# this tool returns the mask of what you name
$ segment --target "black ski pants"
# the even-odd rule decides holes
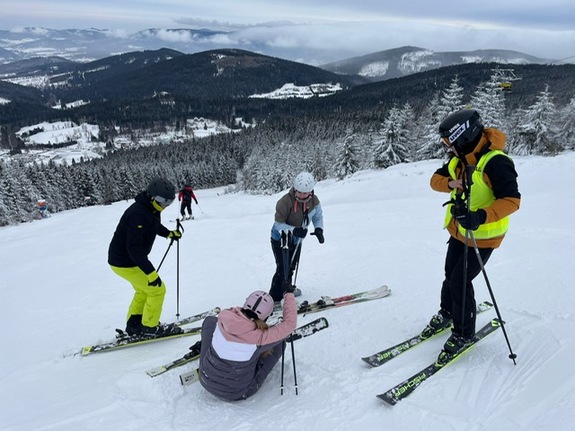
[[[466,286],[463,286],[465,244],[460,241],[450,236],[445,261],[445,279],[443,282],[441,293],[441,309],[450,313],[453,318],[453,332],[457,335],[467,337],[472,337],[475,333],[476,305],[472,281],[481,271],[481,267],[476,255],[473,245],[468,246],[467,272]],[[486,264],[493,251],[493,248],[478,248],[483,264]]]
[[[284,291],[284,279],[287,283],[291,283],[294,271],[299,261],[301,249],[301,247],[297,247],[291,240],[289,243],[289,262],[292,262],[289,266],[289,271],[286,278],[284,278],[284,271],[283,254],[280,240],[271,240],[271,245],[276,264],[276,270],[272,278],[271,287],[269,293],[275,302],[282,300]]]
[[[182,217],[186,216],[185,215],[186,209],[187,211],[189,216],[192,216],[191,200],[189,201],[183,200],[181,204],[180,212]]]

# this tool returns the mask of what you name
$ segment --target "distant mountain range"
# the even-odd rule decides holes
[[[138,50],[110,55],[89,62],[70,59],[69,52],[81,52],[81,45],[72,50],[71,39],[54,40],[53,56],[36,56],[0,63],[0,146],[9,147],[9,131],[40,122],[70,120],[78,123],[89,121],[113,132],[115,125],[121,124],[140,129],[180,124],[190,118],[203,117],[234,127],[235,118],[243,118],[246,123],[254,124],[277,118],[337,118],[371,119],[390,107],[409,103],[416,111],[421,111],[437,93],[448,88],[455,75],[464,89],[464,98],[468,101],[472,92],[499,70],[512,69],[516,75],[512,90],[506,92],[506,104],[509,109],[529,105],[547,85],[560,106],[568,102],[573,95],[575,80],[574,65],[549,65],[540,59],[512,51],[488,50],[467,52],[435,53],[422,48],[404,47],[326,64],[320,67],[241,49],[215,49],[187,54],[175,49]],[[84,47],[98,45],[95,41],[103,35],[99,32],[89,33],[78,31],[84,39]],[[13,40],[3,52],[16,52],[17,41]],[[58,36],[77,35],[70,30]],[[7,43],[0,33],[0,43]],[[101,48],[107,40],[101,38]]]
[[[340,74],[363,76],[373,81],[377,81],[405,76],[420,72],[443,67],[471,63],[495,63],[511,65],[540,64],[545,64],[549,61],[518,52],[507,50],[484,50],[449,52],[436,52],[422,48],[408,46],[379,52],[363,56],[351,58],[319,66],[322,68]]]
[[[234,48],[320,67],[325,70],[340,74],[358,75],[372,81],[394,78],[441,67],[477,62],[493,62],[503,64],[546,64],[551,61],[515,51],[490,49],[482,50],[454,52],[435,52],[425,48],[407,46],[378,52],[358,57],[343,59],[334,62],[324,58],[328,53],[312,50],[278,48],[246,41],[239,45],[230,46],[218,41],[214,36],[227,36],[230,32],[201,29],[149,29],[130,34],[121,34],[108,30],[93,29],[85,30],[79,29],[59,30],[29,27],[16,32],[4,30],[0,30],[0,65],[33,59],[39,57],[60,57],[58,67],[65,70],[71,66],[65,66],[63,60],[67,60],[76,63],[87,63],[124,53],[159,50],[165,48],[181,54],[191,54],[210,50]]]

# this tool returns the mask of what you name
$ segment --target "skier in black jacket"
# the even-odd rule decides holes
[[[171,183],[162,178],[157,178],[150,183],[147,189],[136,196],[135,201],[124,213],[121,218],[109,246],[108,257],[108,262],[114,272],[131,283],[135,291],[134,296],[128,311],[126,331],[131,335],[142,334],[153,334],[161,336],[181,332],[181,328],[173,324],[169,325],[163,325],[159,324],[166,288],[148,257],[157,235],[178,241],[182,235],[179,230],[170,230],[161,224],[161,212],[172,203],[175,197],[175,188]]]

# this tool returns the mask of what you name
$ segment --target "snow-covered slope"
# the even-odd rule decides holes
[[[309,301],[326,294],[334,296],[386,284],[394,290],[388,298],[299,318],[301,324],[323,315],[330,321],[330,328],[295,344],[299,396],[294,395],[289,352],[287,356],[286,394],[280,396],[279,365],[256,395],[244,402],[225,403],[208,394],[200,385],[181,387],[177,375],[190,369],[191,365],[152,379],[144,371],[185,353],[197,336],[86,357],[68,356],[84,345],[111,338],[116,327],[122,327],[132,294],[130,286],[111,272],[106,262],[108,244],[120,216],[131,202],[78,209],[24,225],[0,228],[1,291],[4,329],[0,332],[0,429],[4,431],[91,430],[374,430],[387,429],[439,431],[454,430],[570,430],[575,419],[575,376],[572,371],[575,352],[575,277],[570,270],[575,254],[575,235],[572,228],[575,152],[551,158],[532,157],[516,158],[523,201],[521,210],[513,216],[508,236],[487,265],[487,272],[518,360],[514,367],[501,331],[496,333],[418,388],[411,396],[392,409],[374,397],[409,376],[434,359],[445,337],[439,337],[377,369],[369,369],[359,358],[419,332],[437,310],[447,235],[441,228],[446,196],[433,192],[427,182],[440,161],[398,165],[383,171],[361,172],[341,182],[328,180],[315,187],[324,209],[326,242],[321,246],[313,236],[304,241],[297,283]],[[197,190],[200,207],[194,205],[195,221],[185,222],[185,233],[180,245],[180,314],[191,315],[217,305],[224,307],[239,305],[253,289],[268,289],[274,265],[268,238],[277,196],[222,194],[223,189]],[[177,309],[177,248],[172,247],[159,273],[169,286],[162,320],[174,320]],[[151,255],[157,265],[169,243],[159,238]],[[481,275],[475,283],[477,299],[490,299]],[[163,215],[166,226],[179,214],[175,204]],[[478,325],[496,316],[494,311],[480,315]]]

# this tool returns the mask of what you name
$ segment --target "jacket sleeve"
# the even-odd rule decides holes
[[[448,164],[442,165],[442,167],[435,171],[430,180],[430,185],[432,189],[438,192],[444,192],[448,193],[452,190],[448,184],[451,179],[449,173],[448,168]]]
[[[169,238],[168,237],[171,231],[163,225],[160,223],[158,223],[157,229],[156,231],[157,235],[165,238]]]
[[[511,214],[519,209],[520,204],[521,195],[518,189],[517,178],[517,174],[513,162],[509,157],[503,155],[499,155],[492,158],[485,167],[484,172],[484,178],[493,191],[496,200],[488,207],[484,208],[487,216],[486,222],[491,222],[499,220]]]
[[[312,214],[311,217],[312,222],[315,228],[319,228],[323,229],[323,213],[321,205],[318,200],[318,202],[316,206],[315,206]]]
[[[260,346],[275,343],[284,339],[290,335],[296,328],[297,324],[297,307],[293,293],[287,293],[284,297],[283,319],[280,323],[261,332],[260,340],[256,344]]]

